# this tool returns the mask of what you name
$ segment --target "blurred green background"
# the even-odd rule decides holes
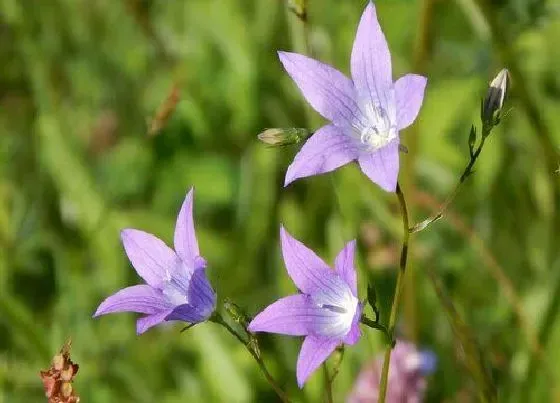
[[[73,342],[72,356],[81,366],[74,386],[84,402],[232,402],[275,401],[275,396],[242,346],[215,324],[202,324],[182,334],[179,325],[156,327],[140,337],[135,334],[134,314],[112,315],[93,320],[91,316],[102,299],[122,287],[140,282],[123,253],[118,230],[127,227],[145,229],[170,242],[177,211],[189,187],[196,186],[195,217],[200,246],[210,265],[208,273],[220,297],[229,297],[254,314],[278,297],[295,291],[282,264],[278,241],[279,223],[330,262],[345,242],[357,236],[360,293],[364,298],[367,281],[374,282],[379,295],[382,322],[387,320],[402,236],[397,198],[370,183],[352,164],[329,175],[302,180],[283,190],[283,176],[298,147],[275,149],[259,144],[255,136],[266,127],[317,127],[322,123],[315,112],[309,123],[302,98],[276,58],[276,50],[303,50],[302,26],[282,0],[0,0],[0,402],[44,402],[39,375],[69,336]],[[504,66],[512,71],[511,112],[487,143],[475,171],[444,220],[413,236],[399,335],[439,354],[439,370],[430,378],[426,401],[476,402],[478,386],[463,364],[464,355],[424,268],[432,269],[479,342],[500,397],[503,402],[560,402],[560,321],[557,313],[560,300],[560,177],[557,173],[560,138],[560,0],[377,0],[378,15],[391,48],[395,78],[410,71],[428,76],[427,94],[418,121],[400,135],[410,152],[402,157],[401,177],[415,223],[435,210],[454,186],[468,159],[467,138],[471,122],[478,122],[479,106],[491,78]],[[366,1],[309,0],[309,41],[314,56],[348,73],[351,44]],[[322,371],[313,376],[303,391],[296,389],[295,368],[300,339],[266,334],[261,339],[267,365],[296,402],[322,401]],[[347,352],[335,385],[335,401],[343,401],[361,367],[384,349],[379,333],[364,329],[364,338]],[[147,122],[161,110],[175,87],[181,98],[158,132],[150,136]]]

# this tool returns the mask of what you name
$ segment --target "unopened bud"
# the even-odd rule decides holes
[[[296,144],[308,138],[312,133],[306,129],[302,128],[271,128],[267,129],[258,135],[259,140],[268,145],[273,146],[284,146],[289,145]]]
[[[508,88],[509,80],[509,73],[507,69],[502,69],[498,74],[491,82],[485,98],[482,105],[481,117],[483,124],[491,128],[499,123],[501,113]]]

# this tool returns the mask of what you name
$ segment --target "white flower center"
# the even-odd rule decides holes
[[[170,303],[176,306],[188,303],[187,292],[186,286],[187,286],[189,280],[188,278],[180,279],[175,276],[168,271],[167,271],[162,288],[162,292]]]
[[[335,337],[343,337],[349,332],[358,306],[358,299],[354,296],[346,283],[338,277],[332,284],[332,290],[324,290],[314,294],[311,297],[313,302],[325,311],[325,317],[317,325],[315,330],[320,334],[324,336]]]
[[[364,145],[367,151],[374,151],[385,146],[397,137],[397,130],[396,125],[393,124],[389,115],[385,109],[378,104],[374,104],[370,102],[364,105],[363,112],[366,118],[368,125],[360,130],[359,133],[360,142]]]

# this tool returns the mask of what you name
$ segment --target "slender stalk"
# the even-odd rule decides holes
[[[470,155],[470,159],[459,180],[452,192],[448,196],[435,214],[416,224],[408,230],[411,233],[420,232],[436,221],[442,218],[444,214],[461,190],[463,184],[470,176],[473,172],[473,168],[482,150],[490,130],[485,128],[488,132],[487,133],[483,133],[481,141],[475,151]]]
[[[360,321],[363,324],[369,327],[380,331],[386,336],[387,340],[390,345],[392,344],[392,339],[388,329],[385,326],[378,322],[378,319],[377,314],[375,320],[370,319],[364,315],[362,315]]]
[[[241,335],[226,322],[220,314],[216,313],[210,320],[222,326],[231,334],[242,344],[244,345],[248,352],[252,355],[266,379],[271,386],[279,397],[283,403],[289,403],[290,401],[287,395],[281,388],[277,383],[269,372],[264,363],[260,355],[256,350],[251,344],[250,341],[245,340]]]
[[[397,183],[396,193],[398,198],[401,209],[403,228],[403,238],[402,245],[399,268],[393,301],[389,321],[388,330],[391,340],[394,340],[394,334],[398,313],[399,306],[403,287],[408,255],[410,231],[409,230],[409,220],[407,207],[405,198],[399,183]],[[390,362],[391,354],[394,343],[392,343],[387,349],[385,354],[381,378],[378,403],[384,403],[387,391],[389,366]]]
[[[328,368],[325,361],[322,365],[323,369],[324,376],[325,382],[326,399],[327,403],[333,403],[332,384],[330,380],[330,376],[328,370]]]

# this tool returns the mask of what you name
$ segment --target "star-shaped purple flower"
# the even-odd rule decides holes
[[[363,306],[357,299],[357,279],[353,261],[355,241],[349,242],[340,252],[335,260],[334,271],[311,250],[290,235],[285,229],[281,228],[280,233],[283,257],[288,273],[301,293],[282,298],[270,305],[253,319],[247,329],[252,332],[266,332],[297,336],[306,336],[300,352],[297,364],[297,383],[301,388],[307,379],[328,357],[340,343],[355,344],[360,338],[359,322]]]
[[[177,218],[174,237],[175,252],[158,238],[148,233],[134,229],[126,229],[121,232],[121,237],[126,254],[133,266],[146,283],[125,288],[105,299],[99,306],[93,317],[116,312],[136,312],[146,315],[137,321],[137,334],[141,334],[150,328],[164,321],[177,320],[193,323],[203,322],[209,318],[216,306],[216,296],[205,274],[206,262],[200,255],[193,222],[193,188],[187,194]]]
[[[395,191],[399,168],[399,131],[412,124],[416,117],[423,101],[427,78],[414,74],[407,74],[393,83],[390,52],[385,38],[378,23],[374,5],[370,1],[361,17],[351,55],[351,79],[332,67],[297,53],[279,52],[279,57],[284,67],[312,107],[331,123],[318,129],[312,137],[308,139],[287,170],[285,181],[285,186],[299,178],[330,172],[356,159],[362,171],[374,182],[387,191]]]

